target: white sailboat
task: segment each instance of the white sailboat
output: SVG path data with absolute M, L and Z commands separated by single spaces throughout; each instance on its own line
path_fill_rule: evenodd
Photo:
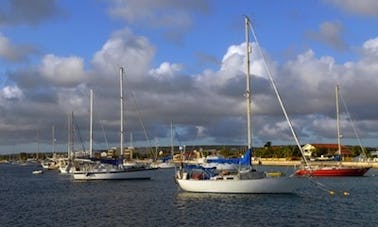
M 213 169 L 208 169 L 198 165 L 193 168 L 187 168 L 183 165 L 176 173 L 176 181 L 182 190 L 190 192 L 221 193 L 292 193 L 298 188 L 298 178 L 282 176 L 278 177 L 272 177 L 267 173 L 258 171 L 252 168 L 251 161 L 251 149 L 252 145 L 251 136 L 251 107 L 250 84 L 250 76 L 249 53 L 250 55 L 249 33 L 250 21 L 246 16 L 245 21 L 247 66 L 246 71 L 247 80 L 246 89 L 247 118 L 248 138 L 248 148 L 243 158 L 249 159 L 249 163 L 245 166 L 239 165 L 239 169 L 234 173 L 223 174 L 214 172 Z
M 74 172 L 75 170 L 74 161 L 74 157 L 73 152 L 74 154 L 74 148 L 73 129 L 73 125 L 74 113 L 72 112 L 67 115 L 67 127 L 68 131 L 67 133 L 68 135 L 67 140 L 68 138 L 67 145 L 67 158 L 63 158 L 59 159 L 59 166 L 60 164 L 59 170 L 61 174 L 70 174 Z M 55 144 L 55 136 L 53 136 L 53 141 Z
M 173 160 L 174 154 L 174 138 L 173 129 L 173 125 L 172 120 L 170 126 L 171 136 L 171 152 L 170 156 L 166 157 L 163 158 L 157 161 L 152 163 L 151 166 L 155 168 L 168 169 L 177 167 Z
M 95 161 L 91 159 L 86 160 L 82 160 L 80 166 L 81 170 L 73 172 L 73 176 L 75 180 L 130 180 L 139 179 L 137 180 L 150 179 L 151 177 L 151 170 L 155 169 L 144 166 L 136 167 L 125 167 L 122 160 L 123 156 L 124 147 L 123 142 L 124 132 L 123 101 L 124 103 L 123 94 L 123 78 L 124 68 L 120 66 L 120 100 L 121 108 L 120 139 L 120 155 L 121 159 L 116 160 L 112 163 L 105 163 L 100 160 Z M 93 131 L 92 123 L 93 115 L 92 117 L 93 101 L 93 95 L 91 95 L 91 113 L 90 130 Z M 92 157 L 92 148 L 93 136 L 92 132 L 90 132 L 90 154 Z

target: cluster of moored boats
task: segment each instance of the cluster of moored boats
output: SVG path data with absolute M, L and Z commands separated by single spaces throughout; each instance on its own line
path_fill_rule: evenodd
M 141 179 L 150 179 L 152 170 L 159 168 L 175 168 L 175 181 L 182 190 L 190 192 L 225 193 L 292 193 L 302 186 L 302 182 L 305 177 L 322 176 L 362 176 L 368 171 L 370 167 L 346 167 L 339 164 L 332 166 L 314 166 L 304 157 L 305 164 L 300 167 L 292 175 L 287 175 L 276 172 L 270 173 L 257 170 L 251 163 L 252 152 L 251 129 L 251 106 L 250 75 L 250 61 L 249 56 L 251 51 L 249 38 L 249 34 L 252 30 L 256 43 L 259 47 L 255 34 L 247 17 L 245 19 L 246 43 L 246 76 L 247 80 L 245 93 L 247 114 L 248 142 L 246 151 L 242 157 L 238 158 L 208 158 L 196 163 L 185 161 L 182 156 L 178 162 L 156 163 L 149 165 L 126 165 L 121 161 L 116 160 L 112 163 L 103 160 L 83 159 L 67 160 L 66 165 L 60 165 L 60 169 L 62 173 L 71 173 L 75 180 Z M 275 85 L 271 79 L 272 84 L 289 125 L 294 136 L 295 134 L 282 103 Z M 47 164 L 47 168 L 52 168 L 53 164 Z M 122 78 L 123 69 L 122 67 L 120 73 Z M 121 106 L 123 99 L 121 90 Z M 298 140 L 295 138 L 302 153 Z M 121 141 L 121 151 L 123 150 Z
M 33 174 L 38 174 L 43 173 L 44 170 L 58 170 L 62 174 L 71 174 L 75 180 L 120 180 L 143 179 L 150 179 L 149 171 L 157 169 L 156 167 L 152 167 L 151 164 L 143 162 L 123 162 L 122 160 L 114 159 L 105 159 L 83 158 L 67 159 L 69 158 L 63 158 L 59 159 L 48 159 L 41 162 L 41 166 L 43 167 L 43 170 L 37 170 L 33 171 Z
M 182 190 L 192 192 L 225 193 L 292 193 L 301 186 L 305 177 L 338 176 L 363 176 L 369 169 L 369 167 L 348 167 L 340 165 L 332 166 L 321 166 L 305 165 L 296 169 L 293 174 L 289 175 L 279 172 L 269 172 L 259 171 L 252 166 L 252 150 L 248 149 L 241 158 L 225 158 L 221 156 L 210 156 L 195 160 L 188 160 L 182 159 L 173 161 L 172 159 L 158 162 L 141 162 L 119 161 L 115 159 L 102 159 L 78 158 L 71 160 L 66 158 L 56 159 L 48 159 L 41 162 L 42 169 L 33 170 L 33 174 L 40 174 L 48 170 L 57 170 L 62 174 L 70 174 L 74 180 L 82 180 L 86 181 L 95 180 L 146 180 L 151 179 L 153 170 L 160 168 L 174 168 L 175 181 Z

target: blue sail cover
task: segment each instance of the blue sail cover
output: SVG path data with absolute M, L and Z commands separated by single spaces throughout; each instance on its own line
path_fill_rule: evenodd
M 200 165 L 190 164 L 185 164 L 184 167 L 186 169 L 197 170 L 201 170 L 209 177 L 211 177 L 215 175 L 215 173 L 216 167 L 207 168 Z
M 250 165 L 251 163 L 251 157 L 252 153 L 251 149 L 248 149 L 243 156 L 244 157 L 238 158 L 227 158 L 211 159 L 207 160 L 207 163 L 211 163 L 226 164 L 235 164 L 246 165 Z
M 105 159 L 91 158 L 92 161 L 101 161 L 99 162 L 105 164 L 118 165 L 123 163 L 123 160 L 121 159 Z
M 166 162 L 170 160 L 172 160 L 172 156 L 171 155 L 166 157 L 161 158 L 162 162 Z

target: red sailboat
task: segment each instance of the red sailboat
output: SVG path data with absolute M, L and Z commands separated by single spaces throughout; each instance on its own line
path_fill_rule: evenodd
M 310 164 L 300 167 L 295 173 L 296 175 L 303 176 L 317 176 L 322 177 L 328 176 L 326 177 L 349 176 L 362 176 L 372 167 L 358 167 L 344 166 L 340 163 L 336 165 L 327 165 L 315 166 Z M 339 87 L 337 84 L 336 89 L 336 102 L 337 124 L 337 130 L 338 150 L 337 152 L 340 158 L 341 156 L 341 136 L 340 132 L 339 113 L 339 105 L 338 101 L 339 95 Z
M 334 165 L 336 166 L 307 166 L 296 171 L 296 175 L 305 176 L 314 176 L 325 177 L 330 176 L 328 177 L 345 176 L 362 176 L 371 168 L 369 167 L 353 167 L 338 165 Z

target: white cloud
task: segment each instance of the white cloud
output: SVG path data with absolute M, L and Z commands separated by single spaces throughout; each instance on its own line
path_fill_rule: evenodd
M 155 48 L 151 46 L 146 38 L 139 36 L 135 36 L 129 29 L 125 29 L 113 33 L 112 37 L 105 43 L 100 51 L 96 52 L 92 60 L 92 63 L 98 73 L 106 73 L 113 72 L 121 66 L 125 66 L 127 74 L 133 77 L 145 75 L 148 70 L 151 60 L 155 52 Z
M 45 55 L 38 72 L 42 75 L 33 75 L 27 79 L 43 77 L 50 83 L 17 83 L 25 79 L 24 70 L 15 82 L 22 93 L 12 86 L 2 91 L 2 97 L 21 99 L 22 105 L 12 106 L 14 114 L 12 122 L 17 126 L 17 119 L 22 118 L 26 121 L 33 122 L 40 118 L 47 119 L 47 116 L 56 116 L 63 129 L 67 112 L 74 110 L 75 116 L 79 115 L 84 133 L 88 122 L 89 88 L 95 88 L 95 115 L 104 122 L 109 122 L 107 131 L 118 132 L 119 108 L 118 66 L 126 66 L 127 86 L 127 130 L 133 131 L 136 141 L 142 130 L 139 124 L 139 116 L 152 137 L 165 136 L 163 125 L 169 125 L 171 119 L 183 129 L 188 129 L 188 133 L 180 137 L 182 145 L 190 139 L 206 141 L 241 141 L 245 109 L 245 43 L 230 46 L 225 52 L 219 69 L 206 69 L 194 75 L 186 75 L 183 64 L 164 61 L 156 68 L 151 68 L 151 63 L 154 57 L 155 49 L 146 38 L 134 35 L 130 30 L 124 29 L 113 34 L 93 57 L 90 69 L 85 73 L 83 60 L 77 57 L 61 57 L 53 55 Z M 361 59 L 339 65 L 332 56 L 317 56 L 315 51 L 310 49 L 299 54 L 291 60 L 278 65 L 267 59 L 289 113 L 302 142 L 313 142 L 314 136 L 333 138 L 333 133 L 326 134 L 325 131 L 334 129 L 332 121 L 335 115 L 334 87 L 338 82 L 347 95 L 345 98 L 352 113 L 357 124 L 361 121 L 368 122 L 376 122 L 378 108 L 375 96 L 377 86 L 377 38 L 372 38 L 361 45 Z M 272 90 L 268 82 L 262 59 L 256 50 L 256 44 L 252 43 L 251 67 L 253 92 L 254 128 L 259 141 L 288 141 L 292 143 L 291 136 Z M 374 129 L 366 127 L 366 136 L 371 136 Z M 136 101 L 130 97 L 131 89 L 135 93 Z M 112 141 L 118 141 L 118 134 L 114 133 Z M 49 92 L 40 94 L 41 89 Z M 359 108 L 366 105 L 370 108 Z
M 1 93 L 1 97 L 5 99 L 22 99 L 23 97 L 23 93 L 21 89 L 19 87 L 15 86 L 6 86 L 2 88 Z
M 369 57 L 378 57 L 378 37 L 376 38 L 370 39 L 366 41 L 363 45 L 363 50 L 365 55 Z
M 82 59 L 78 57 L 60 57 L 50 54 L 43 57 L 42 64 L 39 70 L 42 77 L 46 78 L 48 81 L 57 86 L 73 86 L 82 83 L 86 82 L 87 79 L 84 70 L 84 64 Z
M 171 64 L 168 62 L 164 62 L 156 69 L 151 69 L 149 72 L 151 75 L 159 79 L 170 78 L 171 78 L 183 69 L 183 66 L 180 64 Z

